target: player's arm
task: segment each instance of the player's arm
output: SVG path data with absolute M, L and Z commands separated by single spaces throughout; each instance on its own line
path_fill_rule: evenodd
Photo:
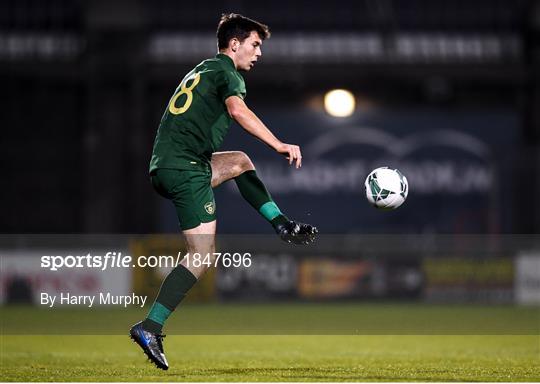
M 236 96 L 230 96 L 225 101 L 225 102 L 229 115 L 237 122 L 248 132 L 259 139 L 278 152 L 286 156 L 287 156 L 290 165 L 296 160 L 296 168 L 301 167 L 302 159 L 301 151 L 299 146 L 281 142 L 251 110 L 247 106 L 241 97 Z

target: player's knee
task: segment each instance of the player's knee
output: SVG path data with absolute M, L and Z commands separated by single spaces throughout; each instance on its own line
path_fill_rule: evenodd
M 236 158 L 235 165 L 235 170 L 238 175 L 242 173 L 250 170 L 254 170 L 255 168 L 251 160 L 248 155 L 243 152 L 239 151 L 238 150 L 235 154 Z

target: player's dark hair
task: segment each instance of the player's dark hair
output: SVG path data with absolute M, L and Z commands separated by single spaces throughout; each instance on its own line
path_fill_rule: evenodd
M 241 42 L 248 38 L 252 31 L 256 31 L 261 39 L 264 40 L 270 37 L 270 32 L 268 26 L 259 22 L 235 13 L 230 13 L 228 14 L 222 14 L 221 18 L 218 25 L 217 32 L 218 48 L 219 50 L 227 48 L 230 40 L 236 38 Z

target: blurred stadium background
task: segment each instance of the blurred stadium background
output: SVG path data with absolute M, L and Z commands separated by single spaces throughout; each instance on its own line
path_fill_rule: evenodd
M 209 1 L 194 3 L 166 0 L 145 1 L 7 0 L 0 4 L 0 63 L 4 169 L 6 180 L 2 193 L 2 217 L 0 230 L 4 233 L 127 233 L 178 232 L 173 210 L 153 192 L 146 175 L 154 134 L 167 101 L 185 72 L 205 58 L 215 54 L 215 28 L 221 12 L 235 11 L 270 24 L 274 36 L 264 44 L 262 61 L 246 77 L 249 104 L 282 139 L 302 145 L 306 164 L 300 173 L 289 169 L 275 154 L 234 126 L 223 149 L 244 149 L 252 157 L 277 201 L 290 216 L 313 220 L 326 233 L 367 232 L 390 233 L 538 233 L 540 229 L 539 134 L 540 126 L 539 53 L 540 13 L 538 1 L 475 0 L 471 1 L 420 0 L 406 1 L 301 1 L 287 2 Z M 389 215 L 374 211 L 363 199 L 363 180 L 371 168 L 383 164 L 399 166 L 410 180 L 411 194 L 405 207 Z M 231 185 L 219 189 L 217 203 L 221 233 L 267 232 L 267 225 L 249 210 Z M 323 94 L 336 87 L 351 90 L 357 100 L 355 113 L 347 118 L 328 117 L 323 108 Z
M 242 149 L 250 155 L 274 197 L 288 216 L 317 224 L 323 234 L 411 235 L 431 245 L 433 236 L 485 235 L 474 244 L 452 245 L 457 250 L 446 257 L 459 257 L 456 276 L 487 274 L 492 277 L 479 285 L 505 286 L 495 301 L 513 302 L 518 269 L 534 275 L 520 280 L 529 289 L 538 289 L 537 248 L 510 241 L 512 235 L 540 233 L 540 1 L 469 1 L 342 1 L 338 3 L 305 1 L 264 3 L 241 1 L 187 3 L 176 1 L 3 1 L 0 6 L 0 52 L 2 149 L 5 178 L 0 226 L 8 250 L 21 244 L 12 234 L 178 233 L 177 220 L 169 202 L 159 197 L 148 182 L 147 169 L 155 132 L 165 105 L 177 83 L 193 65 L 215 53 L 215 27 L 222 12 L 239 12 L 269 24 L 274 34 L 264 45 L 262 61 L 247 75 L 248 103 L 281 139 L 302 145 L 306 165 L 298 172 L 234 124 L 223 149 Z M 363 182 L 370 170 L 383 164 L 401 169 L 409 179 L 411 193 L 406 204 L 395 212 L 381 212 L 370 207 L 364 197 Z M 216 190 L 219 234 L 269 234 L 271 228 L 242 200 L 233 182 Z M 418 298 L 425 294 L 425 256 L 405 245 L 382 270 L 405 279 Z M 325 109 L 324 94 L 333 89 L 346 89 L 354 95 L 355 107 L 346 117 L 331 116 Z M 387 283 L 373 263 L 358 276 L 369 275 L 374 285 Z M 498 261 L 487 266 L 478 261 L 478 242 L 492 248 L 483 252 Z M 40 253 L 40 240 L 21 243 L 34 247 L 26 253 Z M 360 249 L 343 256 L 361 259 L 370 256 Z M 123 239 L 118 247 L 133 253 L 130 239 Z M 288 263 L 273 259 L 282 270 L 294 270 Z M 151 240 L 135 241 L 145 253 Z M 430 267 L 451 273 L 449 263 Z M 436 254 L 450 251 L 427 246 Z M 60 248 L 77 244 L 59 241 Z M 507 272 L 493 274 L 494 267 Z M 386 258 L 382 250 L 376 256 Z
M 153 191 L 146 175 L 154 136 L 166 103 L 183 75 L 200 61 L 215 54 L 215 28 L 222 12 L 237 12 L 269 24 L 274 36 L 264 43 L 262 60 L 246 75 L 247 103 L 280 138 L 302 146 L 305 164 L 298 172 L 234 124 L 222 150 L 240 149 L 249 154 L 276 201 L 289 216 L 318 225 L 325 236 L 316 247 L 287 249 L 268 236 L 270 228 L 241 198 L 233 182 L 216 190 L 219 233 L 231 235 L 230 242 L 257 249 L 256 268 L 213 271 L 194 290 L 188 300 L 215 304 L 186 306 L 186 316 L 196 323 L 207 316 L 221 316 L 227 304 L 255 301 L 262 304 L 252 317 L 244 317 L 246 307 L 233 305 L 227 323 L 214 332 L 233 333 L 238 321 L 251 322 L 255 333 L 313 333 L 304 317 L 331 314 L 312 326 L 324 333 L 476 333 L 538 335 L 540 289 L 540 0 L 281 1 L 259 2 L 238 0 L 193 2 L 165 0 L 104 1 L 58 0 L 5 0 L 0 3 L 0 94 L 4 183 L 1 189 L 0 254 L 2 258 L 0 301 L 38 303 L 39 292 L 89 294 L 105 291 L 154 295 L 165 270 L 116 270 L 108 274 L 84 269 L 55 273 L 39 268 L 39 255 L 50 253 L 62 255 L 113 250 L 133 255 L 174 254 L 183 248 L 173 208 Z M 370 170 L 383 164 L 398 168 L 409 178 L 409 200 L 396 212 L 381 212 L 370 207 L 364 197 L 363 182 Z M 89 319 L 80 329 L 58 319 L 55 313 L 2 306 L 3 332 L 10 334 L 45 333 L 99 333 Z M 325 108 L 324 96 L 333 89 L 346 89 L 354 95 L 355 107 L 350 116 L 332 117 Z M 120 322 L 114 332 L 142 313 L 103 310 L 98 317 Z M 273 305 L 282 303 L 323 302 L 323 306 L 277 309 Z M 179 315 L 170 326 L 176 333 L 184 329 Z M 77 310 L 61 319 L 82 319 L 84 310 Z M 194 333 L 209 333 L 214 325 L 203 323 Z M 527 346 L 538 357 L 538 336 Z M 266 323 L 269 311 L 278 325 Z M 394 304 L 397 299 L 417 306 Z M 29 376 L 5 376 L 28 380 Z

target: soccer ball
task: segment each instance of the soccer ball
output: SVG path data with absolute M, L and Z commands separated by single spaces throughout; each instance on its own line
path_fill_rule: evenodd
M 365 181 L 365 190 L 368 201 L 377 208 L 385 210 L 392 210 L 397 208 L 405 202 L 408 194 L 408 183 L 406 178 L 398 169 L 390 169 L 387 167 L 381 167 L 372 171 L 367 177 Z

